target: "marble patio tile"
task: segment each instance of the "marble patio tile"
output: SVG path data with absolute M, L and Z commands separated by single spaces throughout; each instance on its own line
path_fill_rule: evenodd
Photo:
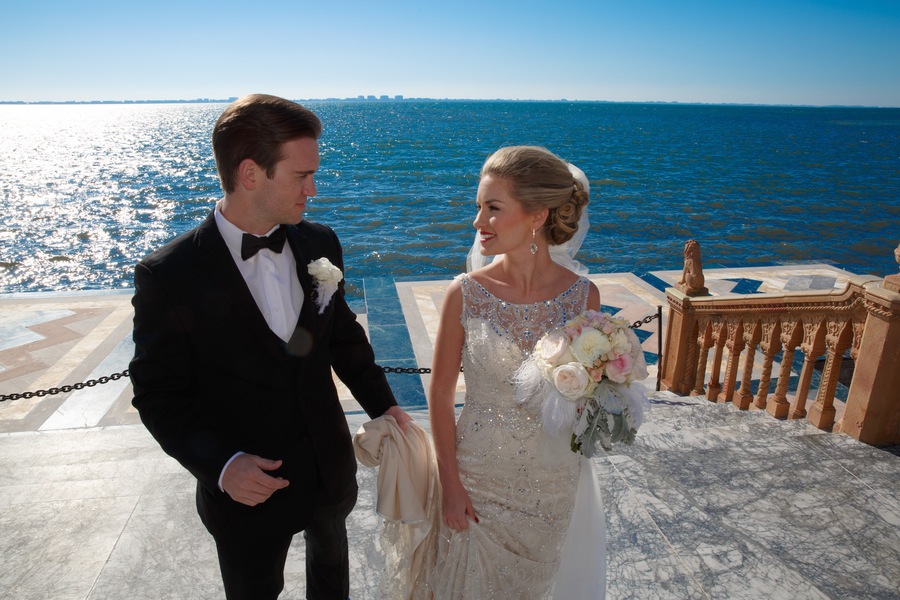
M 698 576 L 706 582 L 705 588 L 711 598 L 746 600 L 758 600 L 764 598 L 768 600 L 807 600 L 848 598 L 848 596 L 833 596 L 820 589 L 816 582 L 807 578 L 769 557 L 751 541 L 735 540 L 726 529 L 721 536 L 708 540 L 691 540 L 691 544 L 680 549 L 683 555 L 691 553 L 693 561 L 697 564 Z
M 13 312 L 0 312 L 0 350 L 5 350 L 21 346 L 43 339 L 41 335 L 31 330 L 31 326 L 49 321 L 57 320 L 74 315 L 72 311 L 65 309 L 50 310 L 25 306 Z
M 650 517 L 644 505 L 645 497 L 635 491 L 610 460 L 598 459 L 594 461 L 601 486 L 601 492 L 606 513 L 607 531 L 607 598 L 611 600 L 618 598 L 660 599 L 665 598 L 707 598 L 702 588 L 677 555 L 671 551 L 671 545 Z
M 646 439 L 655 434 L 691 431 L 700 432 L 708 428 L 717 429 L 730 429 L 734 435 L 743 435 L 756 439 L 771 436 L 823 435 L 827 433 L 814 427 L 804 419 L 796 420 L 778 420 L 760 410 L 741 411 L 729 403 L 715 404 L 701 398 L 693 406 L 676 406 L 654 405 L 649 414 L 647 421 L 638 432 L 638 439 Z
M 155 479 L 162 478 L 184 470 L 175 460 L 163 455 L 151 458 L 143 458 L 139 460 L 97 462 L 93 461 L 83 464 L 55 464 L 43 462 L 17 467 L 12 471 L 0 471 L 0 491 L 5 487 L 24 486 L 56 485 L 79 481 L 86 482 L 90 481 L 101 482 L 112 487 L 119 487 L 120 482 L 131 480 L 146 486 L 152 486 Z
M 161 452 L 144 428 L 131 427 L 21 434 L 0 435 L 4 450 L 0 455 L 0 506 L 10 507 L 38 502 L 88 500 L 92 498 L 108 498 L 138 496 L 152 490 L 171 487 L 172 479 L 184 471 L 177 462 Z
M 814 586 L 803 577 L 784 569 L 771 559 L 746 536 L 739 535 L 708 514 L 709 507 L 699 499 L 702 482 L 692 481 L 685 485 L 676 477 L 667 478 L 655 470 L 647 470 L 624 456 L 611 461 L 628 482 L 629 487 L 640 507 L 631 509 L 652 522 L 687 581 L 703 591 L 702 597 L 725 598 L 827 598 L 814 592 Z M 614 543 L 616 509 L 606 504 L 611 537 L 610 548 L 611 574 L 615 569 L 617 549 Z M 633 553 L 640 545 L 640 535 L 631 535 L 625 540 L 624 553 Z M 629 577 L 656 579 L 655 570 L 643 565 L 644 572 L 629 573 Z M 782 571 L 772 586 L 770 577 L 773 571 Z M 658 549 L 662 544 L 656 542 L 651 546 Z M 668 597 L 684 597 L 677 593 Z M 636 528 L 633 518 L 630 527 Z
M 131 382 L 127 377 L 101 385 L 71 392 L 59 409 L 44 422 L 40 429 L 63 429 L 96 426 L 102 419 L 125 389 L 130 388 Z M 114 373 L 119 373 L 127 366 L 134 353 L 134 344 L 130 332 L 113 348 L 85 378 L 94 379 Z
M 163 598 L 193 599 L 218 598 L 224 595 L 214 541 L 202 524 L 194 508 L 194 479 L 185 471 L 181 477 L 189 484 L 176 491 L 144 495 L 139 498 L 118 541 L 98 577 L 88 600 L 127 598 L 134 600 L 153 600 Z
M 877 500 L 851 489 L 846 490 L 844 498 L 832 496 L 832 504 L 822 505 L 821 499 L 827 488 L 827 481 L 817 488 L 808 488 L 798 494 L 793 490 L 776 489 L 765 498 L 736 507 L 722 515 L 722 522 L 760 547 L 763 555 L 775 558 L 786 568 L 802 575 L 833 598 L 882 597 L 900 588 L 900 540 L 896 527 L 878 517 Z
M 761 445 L 751 437 L 738 443 L 724 438 L 708 447 L 666 445 L 664 452 L 650 451 L 653 445 L 639 439 L 621 455 L 609 457 L 610 463 L 623 475 L 644 509 L 710 591 L 714 597 L 811 597 L 850 598 L 863 597 L 870 590 L 877 594 L 900 588 L 900 541 L 896 505 L 884 496 L 865 490 L 836 462 L 797 463 L 797 456 L 809 455 L 805 447 L 822 439 L 820 435 L 778 438 Z M 735 590 L 749 590 L 746 596 L 736 595 Z M 849 570 L 858 574 L 856 578 L 844 576 Z
M 858 481 L 859 484 L 890 500 L 895 507 L 900 507 L 900 448 L 880 449 L 860 443 L 849 436 L 838 434 L 821 436 L 807 440 L 808 444 L 833 461 Z
M 103 567 L 134 507 L 137 497 L 116 497 L 80 499 L 72 501 L 37 501 L 4 508 L 0 513 L 0 554 L 4 559 L 4 567 L 0 572 L 0 586 L 10 598 L 21 600 L 45 600 L 79 598 L 87 598 L 96 579 Z
M 29 506 L 39 499 L 44 502 L 88 500 L 99 498 L 113 498 L 137 496 L 143 493 L 148 487 L 153 485 L 145 478 L 134 477 L 125 479 L 70 480 L 57 482 L 38 482 L 15 485 L 6 485 L 0 488 L 0 506 L 6 510 L 14 506 Z

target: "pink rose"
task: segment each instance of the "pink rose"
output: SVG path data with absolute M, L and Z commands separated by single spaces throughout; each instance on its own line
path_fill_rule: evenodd
M 605 369 L 607 377 L 612 381 L 618 383 L 625 383 L 629 374 L 631 373 L 633 362 L 631 355 L 627 354 L 622 354 L 615 359 L 607 363 Z

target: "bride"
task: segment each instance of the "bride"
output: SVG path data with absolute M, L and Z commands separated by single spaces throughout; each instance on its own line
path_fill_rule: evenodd
M 437 335 L 429 394 L 429 409 L 441 491 L 440 514 L 436 515 L 429 541 L 419 550 L 427 556 L 418 560 L 407 591 L 394 591 L 392 597 L 451 599 L 555 599 L 602 598 L 605 592 L 605 524 L 594 471 L 588 460 L 570 450 L 568 438 L 554 438 L 541 430 L 539 402 L 517 403 L 512 377 L 544 333 L 589 309 L 600 310 L 599 292 L 572 259 L 587 232 L 588 183 L 582 172 L 541 147 L 516 146 L 498 149 L 483 165 L 477 194 L 476 239 L 470 258 L 470 272 L 456 278 L 447 289 Z M 461 364 L 465 373 L 466 399 L 457 423 L 454 406 L 456 384 Z

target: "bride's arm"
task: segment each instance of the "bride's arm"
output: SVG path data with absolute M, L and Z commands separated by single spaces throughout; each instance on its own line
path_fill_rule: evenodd
M 442 491 L 442 517 L 445 524 L 457 531 L 468 528 L 468 519 L 478 522 L 473 507 L 466 491 L 459 478 L 456 450 L 455 398 L 465 333 L 461 323 L 462 305 L 462 289 L 455 279 L 448 288 L 443 303 L 436 339 L 429 390 L 429 411 Z
M 593 310 L 598 311 L 601 309 L 601 305 L 600 294 L 598 289 L 594 283 L 590 283 L 589 293 L 588 297 L 587 308 L 589 310 Z

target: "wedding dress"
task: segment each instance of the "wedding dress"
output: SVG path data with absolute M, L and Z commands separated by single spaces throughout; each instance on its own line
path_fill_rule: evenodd
M 457 455 L 461 480 L 468 492 L 479 520 L 460 533 L 435 521 L 436 553 L 429 573 L 419 576 L 437 600 L 499 600 L 603 598 L 605 580 L 605 540 L 604 521 L 597 495 L 590 493 L 597 483 L 590 462 L 570 450 L 568 439 L 552 438 L 542 432 L 540 401 L 517 404 L 512 376 L 546 330 L 560 326 L 586 309 L 590 283 L 584 276 L 556 298 L 535 304 L 517 305 L 498 299 L 468 275 L 462 275 L 463 307 L 462 321 L 466 334 L 462 357 L 466 384 L 466 399 L 457 423 Z M 566 570 L 568 582 L 557 582 L 556 592 L 551 589 L 561 566 L 564 542 L 567 556 L 574 556 L 579 565 Z M 580 504 L 586 523 L 571 521 L 578 492 L 587 498 Z M 573 536 L 566 540 L 570 527 L 586 539 L 572 551 Z

